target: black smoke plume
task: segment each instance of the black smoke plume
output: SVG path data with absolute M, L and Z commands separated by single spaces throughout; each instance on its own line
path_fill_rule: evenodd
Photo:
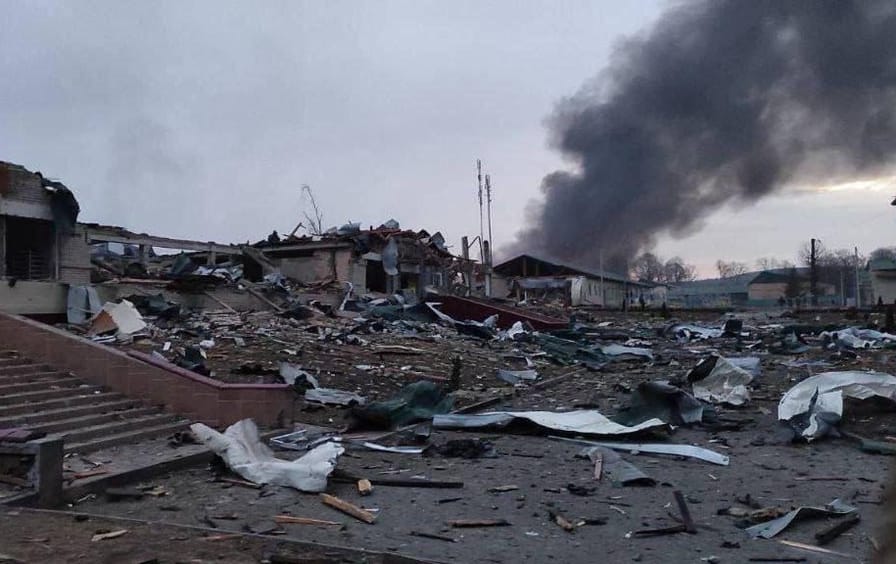
M 648 34 L 627 40 L 616 49 L 606 70 L 575 95 L 559 103 L 549 121 L 552 144 L 573 163 L 572 172 L 556 171 L 543 180 L 544 201 L 533 206 L 530 226 L 520 232 L 512 249 L 596 266 L 601 248 L 608 264 L 621 265 L 639 251 L 651 246 L 659 235 L 685 235 L 699 228 L 701 219 L 724 204 L 750 203 L 786 186 L 877 174 L 896 161 L 896 2 L 889 0 L 707 0 L 674 5 Z

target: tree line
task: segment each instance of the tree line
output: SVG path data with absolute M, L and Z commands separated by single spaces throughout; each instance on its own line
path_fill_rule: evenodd
M 829 249 L 816 240 L 816 270 L 819 282 L 833 284 L 840 295 L 855 296 L 855 270 L 863 268 L 869 260 L 890 260 L 896 262 L 896 247 L 881 247 L 866 255 L 847 248 Z M 671 284 L 696 280 L 696 267 L 677 256 L 667 259 L 661 257 L 651 252 L 645 252 L 637 257 L 630 263 L 629 274 L 633 279 L 648 283 Z M 729 278 L 741 275 L 751 271 L 786 271 L 794 282 L 796 292 L 798 275 L 797 265 L 789 260 L 772 257 L 760 257 L 752 266 L 746 262 L 719 260 L 715 262 L 716 272 L 719 278 Z M 808 241 L 798 250 L 799 266 L 808 268 L 812 266 L 811 245 Z

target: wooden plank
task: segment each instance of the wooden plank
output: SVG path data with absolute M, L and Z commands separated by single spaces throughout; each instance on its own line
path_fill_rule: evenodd
M 223 307 L 231 313 L 238 314 L 238 312 L 226 303 L 218 298 L 207 291 L 204 292 L 204 296 L 205 295 Z
M 510 526 L 511 523 L 503 519 L 459 519 L 455 520 L 449 520 L 445 522 L 450 526 L 457 528 L 491 527 L 502 526 Z
M 674 497 L 679 509 L 679 511 L 682 517 L 682 522 L 685 527 L 685 531 L 691 534 L 695 534 L 697 530 L 696 526 L 692 518 L 684 496 L 680 490 L 675 490 L 673 493 Z
M 276 312 L 281 313 L 285 310 L 274 303 L 264 296 L 254 288 L 246 287 L 247 291 L 254 296 L 269 306 L 273 308 Z
M 335 526 L 343 526 L 343 523 L 339 522 L 318 519 L 285 515 L 278 515 L 273 518 L 276 523 L 310 525 Z
M 321 493 L 320 498 L 323 503 L 333 508 L 357 519 L 368 524 L 373 524 L 376 518 L 373 514 L 365 510 L 339 498 L 325 493 Z
M 860 522 L 860 516 L 857 514 L 852 514 L 841 521 L 829 527 L 822 530 L 815 534 L 816 542 L 820 545 L 824 545 L 828 544 Z
M 357 487 L 360 495 L 364 496 L 368 496 L 372 493 L 373 487 L 370 480 L 366 479 L 360 479 L 357 483 Z

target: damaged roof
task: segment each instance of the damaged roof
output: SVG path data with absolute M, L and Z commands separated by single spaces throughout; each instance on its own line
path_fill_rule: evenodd
M 528 254 L 522 254 L 496 265 L 493 270 L 499 274 L 510 277 L 518 277 L 523 276 L 528 277 L 580 275 L 596 279 L 602 278 L 606 280 L 621 282 L 637 286 L 650 287 L 651 285 L 631 280 L 627 277 L 620 274 L 572 265 L 568 263 L 554 262 Z M 524 266 L 532 265 L 536 268 L 536 272 L 529 272 L 527 267 L 524 274 Z

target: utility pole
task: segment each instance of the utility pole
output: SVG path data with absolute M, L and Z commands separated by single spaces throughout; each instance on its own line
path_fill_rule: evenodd
M 599 259 L 600 279 L 601 307 L 605 307 L 605 301 L 604 278 L 604 272 L 603 251 L 601 247 L 599 250 Z
M 859 280 L 859 256 L 857 247 L 858 246 L 854 247 L 855 259 L 855 307 L 857 308 L 861 307 L 861 300 Z
M 463 273 L 468 292 L 473 290 L 473 283 L 472 268 L 470 267 L 469 244 L 469 240 L 467 236 L 463 236 L 461 240 L 463 264 Z
M 485 178 L 485 186 L 486 192 L 487 212 L 488 234 L 488 241 L 491 248 L 493 248 L 492 228 L 491 213 L 492 192 L 491 189 L 490 175 L 486 173 Z M 489 262 L 490 266 L 491 266 L 491 261 Z
M 485 280 L 486 287 L 485 292 L 486 297 L 492 297 L 492 270 L 493 260 L 492 262 L 493 249 L 491 219 L 491 188 L 490 175 L 486 174 L 485 179 L 487 213 L 488 231 L 488 240 L 484 242 L 484 248 L 486 249 Z
M 840 268 L 839 270 L 840 276 L 840 280 L 841 306 L 844 307 L 846 306 L 845 277 L 845 273 L 844 269 Z
M 477 159 L 478 196 L 480 216 L 480 238 L 479 242 L 480 246 L 480 260 L 484 265 L 485 261 L 484 247 L 483 243 L 484 239 L 483 216 L 483 194 L 482 173 L 481 160 Z
M 811 305 L 818 306 L 817 291 L 818 278 L 817 267 L 816 239 L 812 237 L 810 247 L 810 293 Z

